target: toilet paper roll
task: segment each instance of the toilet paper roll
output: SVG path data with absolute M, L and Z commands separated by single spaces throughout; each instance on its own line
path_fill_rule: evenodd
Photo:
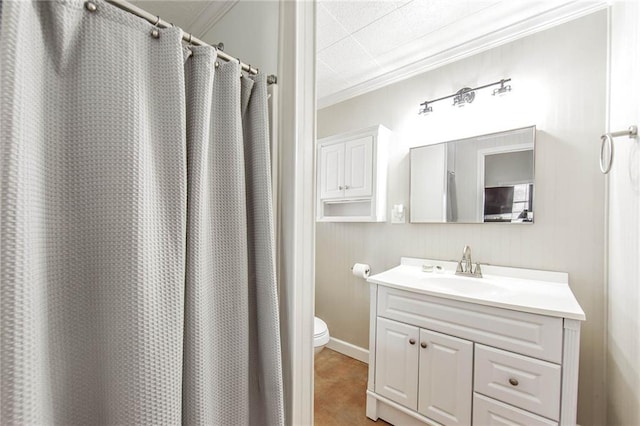
M 365 279 L 369 277 L 370 271 L 370 266 L 367 264 L 355 263 L 352 268 L 352 272 L 354 276 Z

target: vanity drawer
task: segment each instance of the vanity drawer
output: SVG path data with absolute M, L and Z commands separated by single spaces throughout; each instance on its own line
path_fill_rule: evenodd
M 561 367 L 555 364 L 476 344 L 475 349 L 474 376 L 474 390 L 479 393 L 536 413 L 554 420 L 559 420 L 559 407 L 561 384 Z
M 473 410 L 473 426 L 502 426 L 506 425 L 537 426 L 557 426 L 558 423 L 508 405 L 484 396 L 474 393 Z
M 563 327 L 562 318 L 552 317 L 464 302 L 409 292 L 379 285 L 378 290 L 377 311 L 380 316 L 466 339 L 557 363 L 561 363 Z

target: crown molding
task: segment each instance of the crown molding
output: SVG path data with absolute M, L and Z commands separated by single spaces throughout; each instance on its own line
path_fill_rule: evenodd
M 207 2 L 205 6 L 195 19 L 188 26 L 190 32 L 199 37 L 205 35 L 237 4 L 239 0 L 230 0 L 228 1 L 215 1 Z
M 512 23 L 498 28 L 489 29 L 485 34 L 462 42 L 458 39 L 448 43 L 454 45 L 431 54 L 426 57 L 415 62 L 399 66 L 391 71 L 345 89 L 322 97 L 317 99 L 317 109 L 321 109 L 423 73 L 510 42 L 570 21 L 604 9 L 608 6 L 608 2 L 603 0 L 590 2 L 582 1 L 574 1 L 527 16 L 516 16 L 523 13 L 516 10 L 508 10 L 510 6 L 516 8 L 520 2 L 509 2 L 512 4 L 502 8 L 502 16 L 511 18 Z M 493 20 L 482 23 L 476 26 L 496 26 L 492 23 L 500 20 L 493 16 Z M 447 36 L 440 39 L 451 41 L 452 37 Z

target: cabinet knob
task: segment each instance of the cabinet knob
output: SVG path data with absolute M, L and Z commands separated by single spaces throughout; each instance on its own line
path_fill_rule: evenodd
M 517 379 L 513 378 L 510 378 L 509 381 L 510 384 L 514 386 L 518 386 L 519 383 Z
M 345 185 L 344 188 L 345 189 L 349 189 L 349 185 Z
M 425 342 L 421 342 L 421 347 L 423 348 L 427 348 L 427 343 Z
M 411 338 L 409 341 L 410 344 L 413 345 L 416 343 L 415 339 Z
M 339 190 L 341 190 L 345 188 L 343 186 L 339 186 Z

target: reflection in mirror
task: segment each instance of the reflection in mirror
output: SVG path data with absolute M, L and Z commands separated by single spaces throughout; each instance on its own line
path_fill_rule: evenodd
M 411 181 L 410 185 L 411 223 L 438 222 L 471 223 L 501 222 L 512 223 L 533 223 L 533 218 L 535 126 L 414 148 L 410 152 Z

